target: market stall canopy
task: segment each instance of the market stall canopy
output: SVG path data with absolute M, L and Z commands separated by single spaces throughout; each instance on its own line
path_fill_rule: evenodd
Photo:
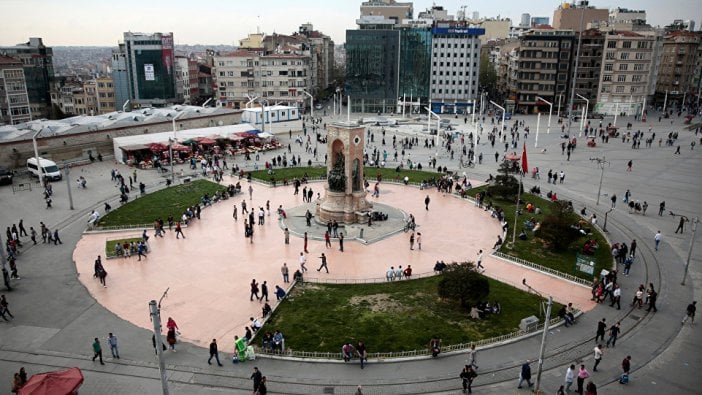
M 275 136 L 267 132 L 262 132 L 258 134 L 259 139 L 260 138 L 271 138 Z
M 244 139 L 244 138 L 235 134 L 233 134 L 229 136 L 228 139 L 232 141 L 240 141 Z
M 149 145 L 148 143 L 148 148 L 153 151 L 163 151 L 168 150 L 168 145 L 161 143 L 150 143 Z
M 197 140 L 200 144 L 207 145 L 211 145 L 216 144 L 216 140 L 208 138 L 201 138 Z
M 45 373 L 34 374 L 19 391 L 19 395 L 66 395 L 77 394 L 77 391 L 84 381 L 83 373 L 77 368 L 71 368 L 64 370 Z
M 505 155 L 505 159 L 508 160 L 512 161 L 516 161 L 520 159 L 520 156 L 515 153 L 513 153 Z
M 145 144 L 134 144 L 132 145 L 122 146 L 121 148 L 126 151 L 136 151 L 150 148 Z
M 187 146 L 179 143 L 175 143 L 170 147 L 175 151 L 190 151 L 190 147 Z

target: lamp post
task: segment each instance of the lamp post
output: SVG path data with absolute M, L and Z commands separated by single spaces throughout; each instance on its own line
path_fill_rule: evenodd
M 563 95 L 562 93 L 559 93 L 558 98 L 557 115 L 557 117 L 561 118 L 560 117 L 561 102 Z
M 44 179 L 44 174 L 43 168 L 41 165 L 38 152 L 38 148 L 36 140 L 38 136 L 43 130 L 43 127 L 42 129 L 38 131 L 34 134 L 32 138 L 35 157 L 36 159 L 37 166 L 39 170 L 39 177 L 40 185 L 42 188 L 45 186 Z
M 3 272 L 7 272 L 7 262 L 5 254 L 5 248 L 0 248 L 0 262 Z M 12 289 L 8 279 L 8 282 L 5 284 L 6 286 L 7 291 L 11 291 Z M 0 236 L 0 245 L 4 245 L 6 244 L 2 244 L 2 239 Z
M 312 119 L 314 118 L 314 100 L 312 95 L 304 90 L 300 90 L 300 91 L 309 97 L 311 102 L 310 105 L 311 110 L 310 114 Z
M 667 105 L 668 91 L 667 89 L 665 92 L 664 102 L 663 109 L 664 114 L 666 111 Z
M 154 300 L 149 301 L 149 305 L 150 317 L 153 324 L 155 347 L 159 365 L 160 378 L 162 386 L 162 391 L 163 395 L 168 395 L 169 393 L 167 378 L 167 375 L 163 353 L 161 332 L 162 332 L 160 313 L 161 303 L 166 296 L 169 289 L 167 289 L 160 299 L 158 303 Z
M 613 124 L 616 128 L 616 124 L 619 112 L 618 110 L 619 104 L 617 103 L 619 102 L 615 103 L 615 114 Z
M 185 114 L 185 112 L 181 112 L 174 117 L 173 116 L 172 123 L 172 130 L 173 134 L 172 138 L 169 138 L 169 157 L 171 166 L 171 183 L 174 184 L 174 164 L 173 151 L 172 146 L 175 141 L 176 143 L 176 125 L 175 121 L 181 116 Z
M 522 282 L 524 286 L 526 286 L 528 291 L 537 295 L 543 299 L 547 299 L 546 313 L 544 319 L 544 323 L 538 361 L 537 374 L 534 391 L 538 395 L 540 392 L 541 376 L 543 368 L 543 361 L 546 347 L 548 331 L 550 322 L 550 318 L 553 301 L 552 295 L 546 298 L 540 293 L 529 285 L 527 283 L 525 278 Z
M 594 157 L 596 158 L 590 158 L 591 161 L 595 161 L 601 169 L 601 173 L 598 190 L 597 196 L 596 205 L 599 205 L 601 190 L 602 184 L 605 165 L 605 164 L 609 165 L 611 163 L 608 161 L 606 161 L 604 154 L 602 158 Z
M 552 115 L 553 103 L 550 102 L 541 97 L 537 96 L 536 99 L 544 102 L 550 106 L 548 122 L 547 127 L 547 134 L 550 134 L 551 119 Z
M 499 108 L 502 110 L 502 117 L 501 128 L 501 132 L 504 132 L 505 114 L 505 108 L 501 106 L 494 102 L 495 101 L 490 100 L 490 103 Z
M 440 116 L 432 111 L 429 107 L 425 107 L 425 108 L 428 112 L 430 114 L 428 117 L 428 132 L 431 133 L 430 126 L 431 119 L 431 115 L 435 116 L 437 119 L 437 133 L 435 139 L 435 145 L 437 149 L 437 153 L 438 151 L 438 142 L 440 126 Z
M 576 93 L 576 96 L 586 101 L 585 113 L 582 120 L 581 121 L 581 128 L 579 136 L 582 136 L 582 134 L 585 123 L 586 118 L 589 111 L 589 99 L 588 99 L 581 95 Z
M 67 183 L 67 190 L 69 201 L 69 206 L 70 210 L 74 210 L 72 195 L 72 193 L 70 183 L 70 165 L 66 163 L 64 165 L 65 178 Z
M 695 241 L 696 232 L 699 221 L 699 217 L 695 217 L 691 219 L 693 232 L 691 238 L 690 245 L 688 251 L 684 273 L 682 280 L 681 285 L 685 286 L 685 281 L 687 276 L 692 252 Z

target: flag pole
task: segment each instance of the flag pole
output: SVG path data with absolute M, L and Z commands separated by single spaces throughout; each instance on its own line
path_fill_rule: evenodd
M 521 196 L 521 187 L 524 173 L 528 171 L 528 165 L 526 149 L 526 143 L 524 143 L 523 148 L 523 152 L 521 160 L 520 173 L 520 177 L 518 187 L 518 193 L 515 208 L 515 217 L 513 230 L 512 245 L 513 249 L 516 239 L 516 231 L 519 218 L 518 218 L 520 198 Z

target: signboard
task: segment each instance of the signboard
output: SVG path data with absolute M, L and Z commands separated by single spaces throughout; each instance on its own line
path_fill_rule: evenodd
M 445 34 L 466 35 L 485 35 L 485 28 L 469 28 L 451 27 L 449 28 L 433 28 L 432 31 L 433 34 Z
M 576 270 L 586 273 L 590 275 L 594 275 L 595 263 L 591 256 L 584 255 L 580 254 L 576 254 Z
M 153 64 L 144 64 L 144 68 L 145 78 L 146 81 L 154 81 L 155 79 L 154 67 Z
M 164 68 L 166 71 L 167 75 L 172 76 L 172 68 L 174 63 L 173 40 L 173 34 L 164 34 L 161 39 L 162 51 L 162 59 Z

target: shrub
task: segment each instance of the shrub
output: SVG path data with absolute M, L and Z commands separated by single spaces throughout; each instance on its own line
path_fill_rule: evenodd
M 462 308 L 467 308 L 484 300 L 489 295 L 490 289 L 488 279 L 477 272 L 472 262 L 466 262 L 458 263 L 454 262 L 445 269 L 438 284 L 438 293 L 441 298 L 447 299 L 458 300 Z

